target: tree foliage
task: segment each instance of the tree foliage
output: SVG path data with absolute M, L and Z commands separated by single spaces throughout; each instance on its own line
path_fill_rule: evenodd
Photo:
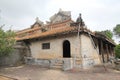
M 13 46 L 15 42 L 15 38 L 13 37 L 15 37 L 15 33 L 14 32 L 10 30 L 6 31 L 3 30 L 1 26 L 0 28 L 0 56 L 5 56 L 10 54 L 13 50 Z
M 113 35 L 112 31 L 108 30 L 104 30 L 106 31 L 100 31 L 110 39 L 112 39 Z
M 118 24 L 117 26 L 116 24 L 116 28 L 115 26 L 113 30 L 115 34 L 116 35 L 119 37 L 120 37 L 120 24 Z
M 120 58 L 120 44 L 118 45 L 116 45 L 115 49 L 115 53 L 117 58 Z
M 105 31 L 97 31 L 97 32 L 102 34 L 106 36 L 107 38 L 112 39 L 113 35 L 112 31 L 108 30 L 103 30 Z

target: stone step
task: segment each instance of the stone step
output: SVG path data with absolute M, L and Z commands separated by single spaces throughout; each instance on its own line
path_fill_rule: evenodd
M 61 69 L 62 67 L 63 66 L 59 66 L 53 65 L 55 66 L 51 66 L 51 68 Z
M 62 66 L 64 64 L 57 63 L 52 65 L 55 66 L 53 65 L 57 66 Z
M 62 68 L 63 64 L 63 60 L 61 59 L 55 59 L 53 60 L 52 61 L 51 68 L 60 68 L 58 69 Z
M 55 62 L 55 64 L 63 64 L 63 62 Z
M 81 59 L 74 59 L 77 61 L 81 61 Z
M 82 63 L 81 59 L 76 59 L 75 62 L 77 64 L 82 64 Z

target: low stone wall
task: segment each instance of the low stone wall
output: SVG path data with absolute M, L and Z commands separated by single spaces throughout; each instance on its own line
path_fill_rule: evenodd
M 0 66 L 16 66 L 22 63 L 23 56 L 21 52 L 23 51 L 20 49 L 16 49 L 13 51 L 14 52 L 10 54 L 10 55 L 2 57 L 0 57 Z
M 115 69 L 119 70 L 120 72 L 120 61 L 116 61 L 118 62 L 115 62 Z
M 73 64 L 73 58 L 62 58 L 58 59 L 60 58 L 56 59 L 37 59 L 30 57 L 25 57 L 25 60 L 26 64 L 33 65 L 39 65 L 44 67 L 53 68 L 54 66 L 54 68 L 59 66 L 60 68 L 61 66 L 62 70 L 68 70 L 72 69 L 74 65 Z
M 24 57 L 25 59 L 25 63 L 31 65 L 39 65 L 45 67 L 50 67 L 50 64 L 51 60 L 43 59 L 37 59 L 30 57 Z

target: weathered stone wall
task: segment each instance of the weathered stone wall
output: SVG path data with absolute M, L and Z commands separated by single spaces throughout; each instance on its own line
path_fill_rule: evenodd
M 70 42 L 71 58 L 73 58 L 72 62 L 74 59 L 74 58 L 82 60 L 82 65 L 84 68 L 88 68 L 91 67 L 96 64 L 100 64 L 101 63 L 100 61 L 98 51 L 97 53 L 98 48 L 95 49 L 93 45 L 89 36 L 87 35 L 82 34 L 78 39 L 78 36 L 76 35 L 71 35 L 57 38 L 44 40 L 31 42 L 30 48 L 31 50 L 31 56 L 34 58 L 42 59 L 57 58 L 63 58 L 63 43 L 66 39 L 67 40 Z M 50 49 L 42 49 L 42 43 L 50 43 Z M 71 65 L 72 65 L 75 67 L 79 65 L 74 65 L 75 63 L 74 61 Z M 81 67 L 81 64 L 80 65 Z
M 17 49 L 15 49 L 13 53 L 12 53 L 8 56 L 0 57 L 0 66 L 12 66 L 19 65 L 20 64 L 22 59 L 23 59 L 23 57 L 21 53 L 21 50 Z
M 2 57 L 0 57 L 0 66 L 16 66 L 21 64 L 24 63 L 24 56 L 28 56 L 26 55 L 29 54 L 28 48 L 27 48 L 23 42 L 17 42 L 14 46 L 14 50 L 10 55 Z
M 46 58 L 44 57 L 49 58 L 50 57 L 51 59 L 51 55 L 53 58 L 62 58 L 63 56 L 63 43 L 66 39 L 67 40 L 70 42 L 71 56 L 74 56 L 74 54 L 77 54 L 76 50 L 78 46 L 76 45 L 78 44 L 77 41 L 78 43 L 77 39 L 78 41 L 77 35 L 73 35 L 75 36 L 66 36 L 68 37 L 64 36 L 65 37 L 51 39 L 45 40 L 40 41 L 32 42 L 30 46 L 31 52 L 33 58 Z M 50 49 L 42 49 L 42 43 L 50 43 Z
M 81 51 L 83 59 L 83 65 L 86 69 L 87 68 L 96 64 L 100 64 L 101 62 L 100 63 L 99 52 L 97 50 L 99 49 L 97 48 L 95 49 L 89 36 L 87 35 L 81 35 Z

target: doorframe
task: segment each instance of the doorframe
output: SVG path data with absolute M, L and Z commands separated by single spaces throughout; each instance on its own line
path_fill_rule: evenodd
M 63 58 L 71 58 L 71 45 L 69 40 L 64 40 L 62 46 L 63 50 L 62 48 L 63 52 Z M 66 49 L 66 50 L 65 51 L 65 49 Z

